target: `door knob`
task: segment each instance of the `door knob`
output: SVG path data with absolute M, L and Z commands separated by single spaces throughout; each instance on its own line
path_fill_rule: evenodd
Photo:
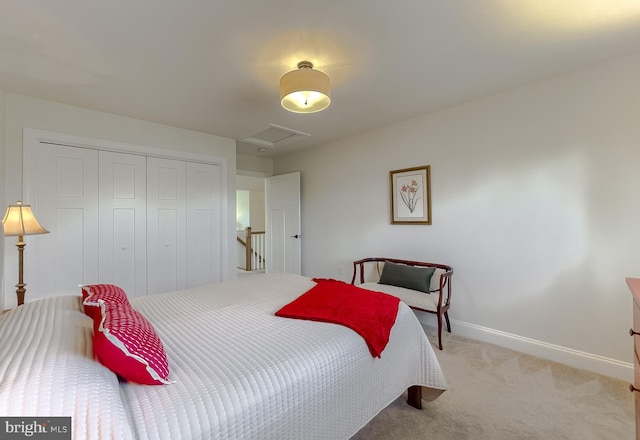
M 640 335 L 640 333 L 633 330 L 634 329 L 629 329 L 629 335 L 632 336 L 636 335 Z
M 298 239 L 299 238 L 301 237 L 297 234 L 291 236 L 290 237 Z

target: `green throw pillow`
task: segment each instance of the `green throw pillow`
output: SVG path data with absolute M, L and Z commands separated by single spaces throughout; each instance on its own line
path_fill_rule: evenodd
M 431 280 L 436 268 L 413 266 L 402 264 L 398 264 L 387 261 L 386 260 L 383 269 L 379 283 L 382 284 L 391 285 L 424 292 L 429 293 Z

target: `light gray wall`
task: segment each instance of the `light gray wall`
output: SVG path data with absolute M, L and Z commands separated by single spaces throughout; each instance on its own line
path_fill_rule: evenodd
M 263 177 L 269 177 L 273 175 L 273 168 L 274 164 L 272 159 L 268 158 L 247 155 L 237 154 L 237 174 L 246 176 Z
M 302 274 L 351 280 L 351 261 L 371 255 L 441 262 L 454 266 L 452 311 L 455 331 L 620 377 L 631 378 L 632 342 L 627 333 L 631 323 L 631 298 L 624 281 L 627 276 L 640 277 L 640 171 L 640 54 L 553 78 L 275 160 L 274 174 L 301 171 L 303 245 Z M 433 226 L 390 225 L 389 170 L 431 164 L 432 180 Z

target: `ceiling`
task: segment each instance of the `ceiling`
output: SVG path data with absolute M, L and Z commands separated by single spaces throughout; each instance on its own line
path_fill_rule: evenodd
M 0 87 L 6 91 L 241 140 L 278 125 L 310 136 L 293 136 L 260 152 L 255 144 L 238 142 L 238 153 L 275 157 L 488 95 L 571 70 L 640 51 L 640 0 L 267 0 L 63 0 L 0 0 Z M 302 60 L 308 60 L 331 77 L 333 101 L 328 109 L 314 114 L 290 114 L 279 105 L 279 78 Z

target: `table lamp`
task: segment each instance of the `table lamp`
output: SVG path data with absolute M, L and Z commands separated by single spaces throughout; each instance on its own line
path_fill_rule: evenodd
M 17 295 L 18 306 L 24 304 L 24 300 L 26 289 L 26 285 L 23 281 L 23 251 L 26 244 L 22 238 L 26 235 L 44 234 L 49 232 L 40 225 L 31 210 L 30 205 L 23 205 L 20 200 L 14 205 L 9 205 L 2 221 L 4 229 L 5 236 L 18 236 L 18 241 L 16 245 L 18 249 L 19 259 L 19 277 L 16 291 Z

